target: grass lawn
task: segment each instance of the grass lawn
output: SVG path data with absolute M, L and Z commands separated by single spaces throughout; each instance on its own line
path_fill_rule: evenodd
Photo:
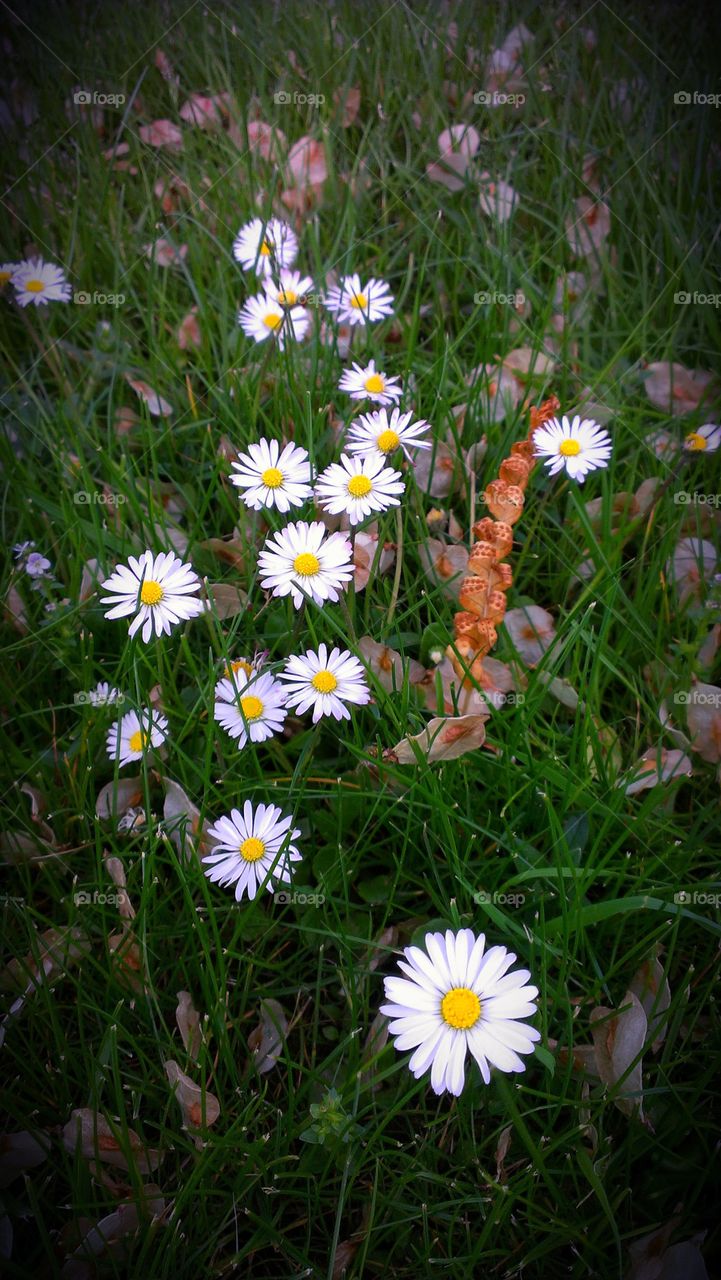
M 718 1275 L 718 1176 L 719 768 L 721 763 L 719 344 L 717 21 L 672 5 L 303 4 L 129 4 L 4 6 L 5 160 L 0 307 L 4 568 L 3 572 L 2 1077 L 0 1248 L 7 1277 L 247 1277 L 259 1280 L 517 1276 L 645 1280 Z M 381 1009 L 406 947 L 428 950 L 427 935 L 466 930 L 514 953 L 536 991 L 523 1072 L 496 1064 L 488 1083 L 468 1053 L 463 1088 L 435 1091 L 428 1071 L 415 1079 Z M 233 461 L 261 438 L 304 448 L 314 481 L 348 449 L 347 427 L 380 406 L 337 388 L 343 371 L 369 362 L 398 384 L 422 445 L 382 455 L 404 490 L 370 521 L 322 510 L 318 492 L 290 510 L 246 505 Z M 360 660 L 362 692 L 343 719 L 290 705 L 276 733 L 241 745 L 257 714 L 234 682 L 261 678 L 238 667 L 229 696 L 240 739 L 218 722 L 214 689 L 234 659 L 279 680 L 289 658 L 326 644 Z M 146 641 L 102 601 L 110 575 L 146 550 L 191 564 L 207 608 Z M 248 803 L 281 810 L 300 856 L 286 882 L 269 873 L 253 899 L 209 878 L 214 823 Z M 291 521 L 319 521 L 353 559 L 334 600 L 295 602 L 266 585 L 264 544 Z M 570 474 L 574 454 L 505 463 L 552 396 L 556 414 L 592 419 L 610 435 L 611 454 L 581 483 Z M 263 285 L 280 283 L 275 248 L 243 266 L 232 250 L 241 226 L 279 217 L 297 235 L 301 293 L 291 317 Z M 483 538 L 474 524 L 513 525 L 490 643 L 462 638 L 485 614 L 467 604 Z M 493 498 L 519 473 L 525 493 L 519 520 Z M 356 289 L 354 325 L 325 305 L 332 288 Z M 388 282 L 393 305 L 371 324 L 372 280 Z M 259 845 L 249 827 L 233 856 L 250 876 Z M 254 295 L 262 312 L 257 342 L 237 316 Z M 135 713 L 120 731 L 135 759 L 106 749 L 110 726 Z M 40 281 L 37 257 L 60 268 L 60 300 Z M 112 706 L 91 694 L 102 680 L 120 695 Z M 455 1046 L 467 1033 L 440 1010 Z M 163 732 L 148 747 L 148 707 Z

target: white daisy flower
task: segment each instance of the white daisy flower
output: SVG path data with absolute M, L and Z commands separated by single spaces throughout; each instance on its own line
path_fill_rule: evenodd
M 586 474 L 593 470 L 606 467 L 611 454 L 611 439 L 608 433 L 590 419 L 583 420 L 576 414 L 571 421 L 564 415 L 560 421 L 554 417 L 533 433 L 533 442 L 537 456 L 545 458 L 550 474 L 554 475 L 564 468 L 571 478 L 583 483 Z
M 266 222 L 260 218 L 255 218 L 241 228 L 237 235 L 233 244 L 233 257 L 240 262 L 244 270 L 254 270 L 257 275 L 266 276 L 281 268 L 293 267 L 298 251 L 298 240 L 290 225 L 273 217 Z
M 269 536 L 258 559 L 262 588 L 271 590 L 275 596 L 291 595 L 294 607 L 299 610 L 305 598 L 313 599 L 320 607 L 328 600 L 336 602 L 354 573 L 351 545 L 345 534 L 338 532 L 328 535 L 325 526 L 319 521 L 308 523 L 298 521 Z
M 684 444 L 684 449 L 694 452 L 700 451 L 715 452 L 721 444 L 721 425 L 711 424 L 706 424 L 699 427 L 698 430 L 687 435 Z
M 250 297 L 238 313 L 237 321 L 246 335 L 259 343 L 273 336 L 282 350 L 287 340 L 301 341 L 308 331 L 310 320 L 305 310 L 299 306 L 285 308 L 275 301 L 268 294 L 264 293 Z
M 378 372 L 372 359 L 365 368 L 354 361 L 351 369 L 343 372 L 338 388 L 341 392 L 346 392 L 355 400 L 369 399 L 383 405 L 388 405 L 400 399 L 402 393 L 398 377 L 387 377 L 385 373 Z
M 94 690 L 90 690 L 87 695 L 87 701 L 94 706 L 102 706 L 111 705 L 123 702 L 125 700 L 125 696 L 119 689 L 112 687 L 108 682 L 100 681 Z
M 269 673 L 255 674 L 247 678 L 240 668 L 231 678 L 220 679 L 215 689 L 214 719 L 237 741 L 240 750 L 250 741 L 261 742 L 281 731 L 287 714 L 285 705 L 286 695 L 283 686 Z
M 246 506 L 258 511 L 264 507 L 274 507 L 284 514 L 293 506 L 301 506 L 312 495 L 310 465 L 307 450 L 290 443 L 286 444 L 281 451 L 278 441 L 263 438 L 256 443 L 249 445 L 247 453 L 243 453 L 231 464 L 237 473 L 230 477 L 233 484 L 246 491 L 240 495 Z
M 339 463 L 331 464 L 318 478 L 315 488 L 316 499 L 322 508 L 332 514 L 346 513 L 352 525 L 356 525 L 373 513 L 382 512 L 393 506 L 398 506 L 405 487 L 401 473 L 385 466 L 385 458 L 377 454 L 352 458 L 343 454 Z
M 149 748 L 159 748 L 167 739 L 168 721 L 166 716 L 151 708 L 145 708 L 140 716 L 134 711 L 129 712 L 118 720 L 110 729 L 107 736 L 107 753 L 111 760 L 118 759 L 120 766 L 142 759 Z
M 195 617 L 204 611 L 204 604 L 192 595 L 201 587 L 201 582 L 190 565 L 182 562 L 172 551 L 153 556 L 152 550 L 145 550 L 139 558 L 129 557 L 128 566 L 120 565 L 107 581 L 102 583 L 102 588 L 114 593 L 101 598 L 101 603 L 114 605 L 112 609 L 105 613 L 105 618 L 114 619 L 137 613 L 129 628 L 129 637 L 133 637 L 142 625 L 142 640 L 147 643 L 154 631 L 158 637 L 163 633 L 169 634 L 172 626 L 181 621 Z
M 40 306 L 52 301 L 70 301 L 72 294 L 72 288 L 61 268 L 38 257 L 21 262 L 16 268 L 11 278 L 12 283 L 16 290 L 16 300 L 20 306 L 25 307 L 29 304 Z
M 467 1050 L 477 1062 L 486 1085 L 490 1082 L 490 1066 L 505 1072 L 522 1072 L 526 1068 L 518 1055 L 533 1052 L 534 1043 L 541 1039 L 538 1029 L 519 1021 L 536 1013 L 538 988 L 526 985 L 530 972 L 524 969 L 508 972 L 517 957 L 501 945 L 485 950 L 485 937 L 464 929 L 426 934 L 423 948 L 411 946 L 404 949 L 405 960 L 398 963 L 406 977 L 391 976 L 384 980 L 387 1003 L 379 1011 L 391 1019 L 389 1030 L 399 1051 L 415 1049 L 408 1066 L 417 1079 L 430 1069 L 430 1083 L 436 1095 L 447 1091 L 458 1097 L 462 1091 Z
M 277 282 L 271 279 L 264 281 L 263 288 L 268 297 L 285 309 L 306 305 L 307 296 L 314 294 L 314 285 L 311 278 L 301 276 L 300 272 L 282 269 L 278 274 Z
M 408 449 L 427 449 L 432 447 L 431 442 L 421 439 L 422 435 L 430 429 L 427 421 L 421 420 L 410 422 L 413 416 L 412 412 L 401 413 L 398 408 L 393 408 L 390 414 L 383 408 L 362 415 L 351 423 L 348 431 L 347 448 L 350 453 L 361 456 L 376 454 L 385 458 L 400 447 L 408 457 Z
M 17 271 L 20 265 L 19 263 L 0 263 L 0 288 L 1 288 L 10 282 Z
M 236 808 L 209 827 L 209 836 L 217 842 L 212 853 L 202 858 L 203 863 L 208 864 L 205 874 L 210 880 L 224 887 L 235 885 L 235 899 L 240 902 L 245 893 L 253 900 L 267 877 L 266 889 L 272 893 L 276 883 L 290 883 L 292 877 L 291 864 L 301 860 L 301 855 L 293 842 L 300 834 L 300 829 L 291 829 L 292 817 L 283 815 L 281 809 L 275 806 L 261 804 L 254 810 L 250 801 L 245 801 L 242 814 Z
M 357 274 L 341 277 L 339 285 L 330 288 L 324 300 L 326 308 L 336 316 L 339 322 L 354 325 L 372 323 L 392 314 L 393 296 L 386 281 L 372 278 L 363 286 Z
M 370 701 L 370 694 L 361 662 L 349 652 L 334 648 L 329 655 L 325 644 L 321 644 L 317 652 L 308 649 L 304 655 L 294 655 L 289 658 L 280 678 L 288 683 L 287 706 L 297 708 L 298 714 L 303 714 L 313 705 L 313 723 L 317 723 L 322 716 L 332 716 L 336 719 L 350 719 L 350 713 L 344 704 L 348 702 L 358 705 L 364 705 Z

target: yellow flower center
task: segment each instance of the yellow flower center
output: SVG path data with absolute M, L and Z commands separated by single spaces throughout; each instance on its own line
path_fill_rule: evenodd
M 333 673 L 328 670 L 321 670 L 312 679 L 311 683 L 316 690 L 322 694 L 327 694 L 332 692 L 337 688 L 338 682 Z
M 295 291 L 288 290 L 286 291 L 279 291 L 277 295 L 277 300 L 281 306 L 293 307 L 296 304 L 298 295 Z
M 366 310 L 368 306 L 368 301 L 367 296 L 363 293 L 353 294 L 350 300 L 351 307 L 360 310 Z
M 382 432 L 378 437 L 376 443 L 379 450 L 384 453 L 389 453 L 396 449 L 400 443 L 400 438 L 395 431 L 389 429 Z
M 154 606 L 158 604 L 162 601 L 164 594 L 163 589 L 159 583 L 153 580 L 145 580 L 142 585 L 140 595 L 140 599 L 143 605 Z
M 368 476 L 360 474 L 352 477 L 348 483 L 348 491 L 351 496 L 355 498 L 359 498 L 368 494 L 372 488 L 372 481 Z
M 313 553 L 305 552 L 300 554 L 294 559 L 293 567 L 296 573 L 303 577 L 308 577 L 316 575 L 320 569 L 320 563 L 317 557 Z
M 261 478 L 264 485 L 272 489 L 275 489 L 281 486 L 283 482 L 283 474 L 277 467 L 269 467 L 262 473 Z
M 445 1022 L 454 1029 L 469 1029 L 474 1026 L 480 1017 L 481 1011 L 481 1005 L 477 995 L 470 989 L 463 987 L 451 989 L 443 998 L 441 1005 L 441 1014 Z
M 40 280 L 29 280 L 24 285 L 25 290 L 34 293 L 40 293 L 44 291 L 46 286 L 44 282 Z
M 275 330 L 282 324 L 282 315 L 270 312 L 263 318 L 263 322 L 268 329 Z
M 260 859 L 263 855 L 265 851 L 265 845 L 263 841 L 255 837 L 247 837 L 240 846 L 240 852 L 242 857 L 249 862 L 254 862 Z
M 146 747 L 148 739 L 148 735 L 140 730 L 138 730 L 130 736 L 128 743 L 129 747 L 132 752 L 142 752 Z
M 230 666 L 225 666 L 225 675 L 237 674 L 241 669 L 249 678 L 253 673 L 253 669 L 252 665 L 244 659 L 231 660 Z
M 385 382 L 381 375 L 374 373 L 367 378 L 364 384 L 366 390 L 370 393 L 380 393 L 384 391 L 385 387 Z
M 11 278 L 11 273 L 7 271 L 0 271 L 0 285 L 6 284 Z
M 246 720 L 251 721 L 258 719 L 263 714 L 264 705 L 261 699 L 253 695 L 248 695 L 240 699 L 240 708 Z
M 688 435 L 685 442 L 688 449 L 694 451 L 702 451 L 706 449 L 708 444 L 706 438 L 699 433 L 693 432 Z
M 570 457 L 577 456 L 581 451 L 581 447 L 579 443 L 576 439 L 567 439 L 561 442 L 559 453 L 565 457 Z
M 260 256 L 266 257 L 271 255 L 271 249 L 267 242 L 264 240 L 261 245 L 260 250 Z

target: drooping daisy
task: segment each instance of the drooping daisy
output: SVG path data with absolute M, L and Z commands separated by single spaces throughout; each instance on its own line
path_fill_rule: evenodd
M 533 442 L 537 456 L 544 458 L 552 476 L 564 468 L 570 477 L 582 484 L 587 473 L 593 470 L 606 467 L 611 454 L 611 439 L 608 433 L 590 419 L 583 420 L 576 414 L 571 421 L 565 414 L 561 420 L 553 418 L 533 433 Z
M 685 449 L 694 452 L 715 452 L 721 444 L 721 425 L 711 424 L 706 424 L 699 427 L 698 430 L 687 435 L 684 444 Z
M 209 834 L 217 843 L 212 853 L 203 857 L 202 862 L 207 865 L 205 875 L 212 881 L 224 887 L 235 885 L 235 901 L 240 901 L 245 893 L 253 900 L 265 880 L 267 889 L 271 893 L 277 883 L 290 883 L 292 876 L 291 864 L 301 860 L 301 855 L 293 842 L 300 834 L 300 829 L 291 829 L 292 817 L 283 815 L 281 809 L 272 805 L 259 804 L 254 811 L 251 801 L 245 801 L 242 814 L 237 808 L 209 828 Z
M 339 285 L 329 288 L 324 301 L 328 310 L 336 316 L 339 322 L 354 325 L 372 323 L 392 314 L 393 296 L 386 281 L 370 278 L 366 285 L 362 285 L 358 274 L 341 277 Z
M 269 673 L 253 674 L 247 678 L 240 669 L 230 678 L 221 679 L 215 687 L 214 719 L 237 741 L 240 750 L 248 741 L 261 742 L 281 731 L 287 714 L 285 688 Z
M 131 639 L 142 626 L 142 639 L 146 644 L 154 632 L 158 637 L 163 633 L 169 634 L 172 626 L 181 621 L 195 617 L 204 611 L 204 603 L 193 596 L 202 584 L 189 564 L 184 563 L 171 551 L 154 556 L 151 550 L 145 550 L 139 558 L 129 557 L 128 566 L 120 565 L 107 581 L 102 583 L 102 588 L 114 593 L 101 598 L 101 603 L 114 605 L 112 609 L 105 613 L 105 618 L 114 619 L 137 613 L 128 629 Z
M 294 607 L 298 610 L 305 599 L 313 599 L 320 607 L 328 600 L 335 602 L 354 573 L 351 545 L 345 534 L 338 532 L 328 535 L 325 526 L 319 521 L 308 523 L 298 521 L 267 537 L 264 550 L 259 555 L 258 562 L 262 588 L 271 590 L 275 596 L 291 595 Z
M 233 244 L 233 255 L 246 271 L 253 270 L 259 275 L 266 276 L 282 268 L 292 267 L 298 252 L 298 240 L 290 225 L 273 217 L 266 222 L 260 218 L 255 218 L 241 228 L 237 235 Z
M 400 447 L 408 457 L 408 449 L 428 449 L 432 447 L 430 442 L 420 438 L 430 429 L 427 421 L 421 420 L 410 422 L 413 416 L 412 412 L 401 413 L 398 408 L 393 408 L 389 416 L 387 409 L 383 408 L 360 416 L 351 423 L 348 431 L 347 448 L 350 453 L 362 456 L 376 454 L 385 458 Z
M 224 665 L 223 669 L 225 678 L 232 681 L 242 682 L 244 678 L 249 679 L 257 673 L 261 666 L 263 661 L 263 655 L 257 655 L 253 660 L 249 660 L 243 657 L 232 659 Z
M 16 268 L 11 278 L 12 283 L 16 290 L 16 300 L 20 306 L 25 307 L 30 304 L 38 306 L 53 301 L 70 301 L 72 294 L 72 288 L 61 268 L 38 257 L 21 262 Z
M 352 526 L 357 524 L 375 512 L 382 512 L 393 506 L 398 506 L 405 487 L 401 473 L 385 466 L 385 459 L 378 454 L 352 458 L 343 453 L 339 463 L 331 464 L 318 478 L 315 488 L 316 498 L 320 506 L 331 514 L 347 513 Z
M 20 264 L 16 263 L 0 263 L 0 288 L 1 288 L 8 284 L 18 269 Z
M 287 340 L 301 341 L 305 337 L 310 323 L 308 315 L 304 308 L 297 306 L 285 308 L 275 301 L 268 294 L 264 293 L 250 297 L 238 313 L 238 322 L 245 334 L 259 343 L 273 336 L 281 350 Z
M 240 454 L 237 461 L 231 463 L 237 473 L 230 477 L 233 484 L 245 491 L 240 496 L 247 507 L 257 510 L 267 507 L 275 507 L 284 514 L 293 506 L 301 506 L 312 495 L 310 465 L 307 450 L 290 443 L 286 444 L 281 451 L 278 441 L 263 438 L 258 442 L 249 445 L 247 453 Z
M 107 736 L 107 753 L 111 760 L 118 758 L 120 766 L 142 759 L 149 748 L 159 748 L 167 738 L 168 722 L 166 716 L 151 708 L 145 708 L 140 716 L 134 711 L 129 712 L 118 720 L 110 729 Z
M 353 361 L 352 369 L 343 372 L 338 389 L 349 394 L 353 400 L 371 400 L 382 405 L 389 405 L 400 398 L 402 393 L 398 377 L 387 377 L 385 373 L 378 372 L 372 359 L 365 368 Z
M 391 1019 L 389 1030 L 399 1051 L 415 1049 L 408 1066 L 417 1079 L 431 1069 L 430 1083 L 436 1095 L 447 1091 L 458 1097 L 462 1091 L 467 1050 L 477 1062 L 486 1085 L 490 1082 L 490 1066 L 505 1072 L 522 1072 L 526 1067 L 518 1055 L 533 1052 L 534 1043 L 541 1039 L 538 1029 L 519 1020 L 536 1014 L 537 987 L 525 985 L 531 973 L 524 969 L 508 972 L 517 957 L 501 945 L 485 950 L 485 936 L 465 929 L 426 934 L 423 948 L 411 946 L 404 949 L 405 960 L 398 963 L 405 977 L 391 976 L 384 981 L 387 1002 L 379 1011 Z
M 263 285 L 264 290 L 268 297 L 284 309 L 307 305 L 307 298 L 314 295 L 314 285 L 311 278 L 301 276 L 300 272 L 282 269 L 279 273 L 277 281 L 272 279 L 266 280 Z
M 88 691 L 87 700 L 94 706 L 100 706 L 113 705 L 124 701 L 125 695 L 119 690 L 113 687 L 107 682 L 102 681 L 97 684 L 96 689 Z
M 350 712 L 344 704 L 348 702 L 358 705 L 368 704 L 371 695 L 366 682 L 363 668 L 358 659 L 348 652 L 334 647 L 329 655 L 325 644 L 321 644 L 316 652 L 308 649 L 304 655 L 294 655 L 289 658 L 280 678 L 288 683 L 287 703 L 288 707 L 296 707 L 299 714 L 303 714 L 313 705 L 313 724 L 323 716 L 332 716 L 336 719 L 350 719 Z

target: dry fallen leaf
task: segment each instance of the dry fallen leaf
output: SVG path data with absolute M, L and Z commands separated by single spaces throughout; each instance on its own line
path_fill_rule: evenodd
M 629 989 L 639 1000 L 644 1010 L 648 1023 L 648 1033 L 653 1053 L 658 1052 L 665 1038 L 667 1029 L 665 1014 L 671 1005 L 671 995 L 669 983 L 656 953 L 644 962 L 631 980 Z
M 643 1121 L 643 1093 L 641 1053 L 647 1038 L 648 1028 L 646 1014 L 637 996 L 629 990 L 624 998 L 620 1013 L 600 1006 L 592 1010 L 590 1017 L 594 1045 L 599 1073 L 603 1083 L 614 1090 L 614 1104 L 627 1116 L 637 1115 Z M 622 1081 L 620 1089 L 614 1088 Z
M 164 148 L 175 151 L 181 151 L 183 147 L 183 136 L 180 128 L 167 119 L 158 119 L 150 124 L 140 126 L 138 132 L 141 140 L 148 145 L 160 148 Z
M 199 857 L 209 852 L 212 844 L 208 822 L 200 823 L 200 812 L 188 797 L 182 787 L 171 779 L 166 779 L 163 819 L 168 829 L 168 835 L 179 853 L 189 859 L 194 851 Z
M 50 1141 L 46 1134 L 37 1135 L 25 1130 L 20 1132 L 0 1134 L 0 1189 L 4 1189 L 22 1173 L 39 1165 L 46 1159 L 50 1148 Z
M 151 415 L 167 417 L 171 415 L 173 411 L 172 406 L 156 391 L 148 384 L 141 380 L 131 378 L 129 374 L 125 376 L 129 385 L 146 404 Z
M 89 1161 L 98 1160 L 125 1171 L 133 1167 L 143 1176 L 156 1170 L 164 1154 L 157 1150 L 147 1150 L 138 1134 L 131 1129 L 124 1132 L 120 1123 L 114 1129 L 100 1113 L 88 1108 L 74 1109 L 62 1132 L 65 1149 L 71 1153 L 78 1151 Z
M 176 1010 L 176 1020 L 186 1052 L 193 1061 L 197 1062 L 202 1040 L 202 1035 L 200 1027 L 200 1015 L 194 1007 L 190 993 L 186 991 L 179 991 L 177 995 L 178 1003 Z
M 258 1072 L 262 1074 L 272 1070 L 281 1056 L 284 1042 L 288 1032 L 288 1021 L 284 1011 L 279 1003 L 271 998 L 260 1002 L 260 1024 L 248 1035 L 248 1046 L 251 1051 L 253 1064 Z
M 413 659 L 404 658 L 400 653 L 389 647 L 378 643 L 368 636 L 363 636 L 359 642 L 358 648 L 360 655 L 378 681 L 387 692 L 394 692 L 402 690 L 406 673 L 410 685 L 421 683 L 426 675 L 425 667 Z
M 220 1114 L 220 1105 L 217 1098 L 207 1090 L 203 1090 L 183 1072 L 173 1059 L 165 1062 L 165 1071 L 181 1109 L 184 1127 L 190 1130 L 197 1130 L 209 1127 L 216 1122 Z
M 452 760 L 481 747 L 485 741 L 485 725 L 489 716 L 482 714 L 474 714 L 456 717 L 434 717 L 420 734 L 404 738 L 392 748 L 384 752 L 383 759 L 391 763 L 408 764 L 418 763 L 418 753 L 422 754 L 429 763 Z
M 213 612 L 219 620 L 225 620 L 236 616 L 245 611 L 248 605 L 248 596 L 242 589 L 225 583 L 207 584 L 207 594 Z
M 626 794 L 631 795 L 670 781 L 677 781 L 686 776 L 691 776 L 693 771 L 690 759 L 681 749 L 652 749 L 635 765 L 630 775 L 631 781 L 619 780 L 616 785 L 623 786 Z
M 96 803 L 96 815 L 99 820 L 109 820 L 116 821 L 131 809 L 142 803 L 144 795 L 144 785 L 141 777 L 127 777 L 114 780 L 104 785 L 98 795 Z

